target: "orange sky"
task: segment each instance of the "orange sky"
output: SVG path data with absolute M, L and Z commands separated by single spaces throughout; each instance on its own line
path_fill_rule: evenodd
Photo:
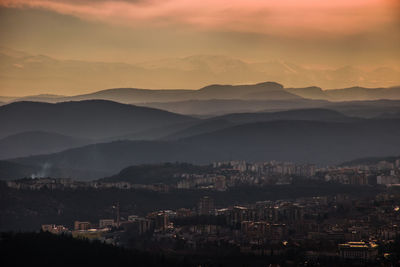
M 104 62 L 119 62 L 133 64 L 170 59 L 178 66 L 184 63 L 173 61 L 196 55 L 220 55 L 253 63 L 276 61 L 292 63 L 304 67 L 335 69 L 345 68 L 339 77 L 353 77 L 346 83 L 337 83 L 325 74 L 321 76 L 310 75 L 309 80 L 287 77 L 281 81 L 290 86 L 316 85 L 331 89 L 340 86 L 380 86 L 397 85 L 399 80 L 394 78 L 400 69 L 400 0 L 181 0 L 123 0 L 119 1 L 97 0 L 0 0 L 0 47 L 26 52 L 32 55 L 42 54 L 56 59 Z M 27 63 L 16 60 L 9 64 L 0 62 L 3 77 L 0 81 L 0 94 L 15 95 L 46 93 L 73 94 L 65 89 L 74 86 L 74 93 L 88 92 L 98 89 L 98 85 L 79 76 L 79 83 L 73 82 L 69 76 L 64 76 L 65 82 L 58 78 L 63 73 L 45 60 L 39 66 L 28 65 L 37 72 L 28 72 Z M 179 76 L 171 78 L 168 83 L 154 84 L 154 80 L 120 80 L 118 71 L 111 77 L 116 81 L 103 86 L 131 86 L 164 88 L 199 87 L 209 82 L 224 83 L 240 83 L 257 82 L 265 78 L 236 80 L 224 79 L 204 80 L 201 75 L 208 73 L 206 69 L 186 83 L 182 83 Z M 387 68 L 384 75 L 373 77 L 366 83 L 364 77 L 348 66 L 369 70 L 379 69 L 378 73 Z M 31 86 L 32 80 L 41 78 L 41 82 Z M 220 62 L 219 69 L 226 64 Z
M 0 0 L 1 5 L 7 7 L 32 8 L 43 8 L 63 14 L 73 15 L 82 19 L 103 21 L 107 23 L 127 25 L 133 27 L 143 27 L 188 26 L 201 30 L 227 30 L 231 31 L 264 33 L 282 35 L 306 35 L 331 33 L 332 34 L 351 34 L 368 31 L 398 22 L 398 1 L 394 0 L 337 0 L 333 1 L 319 0 L 205 0 L 198 1 L 188 0 L 144 0 L 122 1 L 94 0 L 73 1 L 59 0 L 54 1 L 44 0 Z

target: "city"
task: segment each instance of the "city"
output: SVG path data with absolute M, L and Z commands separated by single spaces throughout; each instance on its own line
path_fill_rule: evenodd
M 216 253 L 239 253 L 243 255 L 256 255 L 262 257 L 282 257 L 295 264 L 303 263 L 316 264 L 328 261 L 339 262 L 360 262 L 373 264 L 394 262 L 398 256 L 393 248 L 400 232 L 400 189 L 399 185 L 400 171 L 400 157 L 392 161 L 379 161 L 374 164 L 320 168 L 312 164 L 295 164 L 272 161 L 254 164 L 242 161 L 216 162 L 212 165 L 211 173 L 204 174 L 196 173 L 175 174 L 176 183 L 143 185 L 126 182 L 75 182 L 70 179 L 56 179 L 46 178 L 26 179 L 6 182 L 8 187 L 18 190 L 76 190 L 80 188 L 130 190 L 143 190 L 154 191 L 166 194 L 175 190 L 197 190 L 205 193 L 193 207 L 151 211 L 146 214 L 130 214 L 117 200 L 112 207 L 114 216 L 91 221 L 71 221 L 61 225 L 49 223 L 41 225 L 41 231 L 71 236 L 80 239 L 98 240 L 107 244 L 145 251 L 161 251 L 181 255 L 195 254 L 212 256 Z M 375 195 L 359 196 L 347 193 L 337 193 L 304 197 L 260 201 L 229 206 L 222 206 L 206 192 L 229 190 L 233 187 L 244 187 L 286 186 L 296 183 L 317 183 L 341 184 L 349 186 L 368 187 L 379 187 Z
M 0 0 L 0 266 L 74 267 L 78 266 L 197 267 L 393 267 L 400 265 L 400 0 L 116 0 Z

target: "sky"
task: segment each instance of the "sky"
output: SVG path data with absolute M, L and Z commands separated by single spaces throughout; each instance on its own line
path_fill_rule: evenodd
M 222 55 L 242 60 L 249 63 L 279 60 L 291 62 L 308 68 L 337 68 L 345 66 L 356 66 L 365 70 L 381 67 L 400 68 L 400 1 L 396 0 L 246 0 L 124 0 L 120 1 L 96 0 L 0 0 L 0 46 L 36 55 L 40 54 L 61 60 L 74 60 L 104 62 L 120 62 L 132 64 L 169 58 L 180 58 L 196 55 Z M 19 95 L 23 94 L 48 92 L 49 87 L 30 92 L 17 86 L 12 86 L 12 81 L 0 76 L 0 89 L 7 94 Z M 57 93 L 63 93 L 67 88 L 61 85 Z M 166 87 L 175 87 L 172 82 Z M 139 84 L 146 87 L 146 81 Z M 25 75 L 19 79 L 28 79 Z

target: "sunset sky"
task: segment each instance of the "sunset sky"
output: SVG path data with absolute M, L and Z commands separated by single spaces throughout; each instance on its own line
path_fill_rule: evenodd
M 322 68 L 336 68 L 350 65 L 366 69 L 381 67 L 399 68 L 400 56 L 400 1 L 396 0 L 249 0 L 131 0 L 119 1 L 97 0 L 0 0 L 0 46 L 36 55 L 41 54 L 63 60 L 71 59 L 89 61 L 122 62 L 131 64 L 168 58 L 177 58 L 200 54 L 228 56 L 250 62 L 281 60 L 292 62 L 305 67 Z M 9 95 L 13 93 L 8 82 L 1 90 Z M 16 95 L 28 93 L 24 91 L 15 91 Z

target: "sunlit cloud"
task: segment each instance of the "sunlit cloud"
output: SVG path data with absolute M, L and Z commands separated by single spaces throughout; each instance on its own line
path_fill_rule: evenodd
M 216 0 L 203 0 L 199 1 L 187 0 L 143 0 L 121 1 L 97 0 L 72 1 L 60 0 L 56 1 L 42 0 L 0 0 L 0 6 L 16 8 L 39 8 L 49 10 L 63 14 L 72 15 L 83 19 L 101 21 L 106 23 L 121 24 L 133 27 L 189 27 L 196 30 L 229 31 L 240 32 L 252 32 L 264 34 L 287 35 L 317 35 L 321 33 L 338 34 L 355 34 L 375 30 L 397 22 L 399 13 L 395 13 L 398 7 L 396 0 L 337 0 L 333 1 L 317 0 Z

